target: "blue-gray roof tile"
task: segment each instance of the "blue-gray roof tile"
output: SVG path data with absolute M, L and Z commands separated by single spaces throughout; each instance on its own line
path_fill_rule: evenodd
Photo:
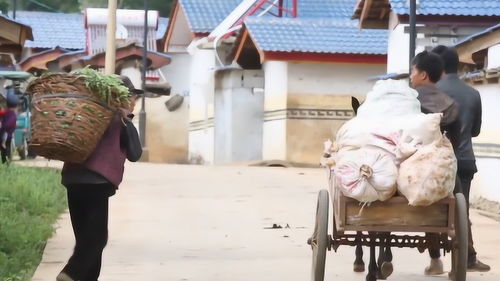
M 264 51 L 293 52 L 328 53 L 359 54 L 378 54 L 383 55 L 387 54 L 387 30 L 360 30 L 356 21 L 346 20 L 316 19 L 311 18 L 307 19 L 260 18 L 250 17 L 244 22 L 252 38 L 255 42 L 258 48 Z
M 298 0 L 298 17 L 305 18 L 303 17 L 326 18 L 351 18 L 354 8 L 358 0 Z
M 446 15 L 469 16 L 500 16 L 500 0 L 467 0 L 469 1 L 461 0 L 419 0 L 418 5 L 417 14 L 422 15 Z M 396 14 L 409 14 L 409 0 L 390 0 L 391 7 Z
M 199 33 L 209 33 L 223 21 L 241 2 L 241 0 L 179 0 L 179 2 L 188 19 L 188 23 L 190 27 L 191 31 Z
M 26 41 L 25 47 L 30 48 L 51 48 L 58 46 L 68 49 L 85 49 L 85 33 L 83 15 L 81 14 L 70 14 L 46 12 L 26 11 L 16 11 L 16 20 L 31 27 L 33 32 L 34 41 Z

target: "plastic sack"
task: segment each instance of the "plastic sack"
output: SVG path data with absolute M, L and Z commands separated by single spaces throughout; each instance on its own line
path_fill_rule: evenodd
M 428 145 L 422 146 L 408 159 L 401 163 L 397 180 L 398 190 L 409 200 L 409 205 L 416 206 L 427 206 L 448 196 L 454 190 L 457 167 L 457 163 L 451 143 L 444 135 L 442 138 Z
M 349 151 L 337 154 L 337 160 L 334 170 L 335 183 L 336 187 L 340 189 L 345 196 L 356 199 L 361 202 L 372 202 L 378 200 L 384 201 L 393 196 L 396 190 L 397 169 L 390 155 L 378 149 L 365 148 L 354 151 Z
M 376 82 L 372 89 L 367 95 L 365 100 L 358 109 L 357 116 L 363 118 L 368 118 L 381 117 L 388 118 L 396 116 L 402 116 L 412 114 L 417 114 L 421 112 L 420 103 L 417 98 L 418 94 L 417 91 L 409 87 L 407 82 L 400 80 L 390 80 L 380 80 Z
M 442 114 L 425 114 L 419 113 L 391 119 L 382 118 L 365 118 L 355 117 L 344 124 L 337 133 L 336 140 L 336 148 L 340 151 L 344 151 L 355 150 L 363 147 L 370 146 L 380 148 L 391 154 L 395 158 L 397 165 L 415 153 L 419 146 L 429 144 L 441 138 L 441 134 L 439 125 L 441 120 Z

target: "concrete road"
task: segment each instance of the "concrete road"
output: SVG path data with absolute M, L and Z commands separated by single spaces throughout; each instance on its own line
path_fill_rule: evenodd
M 317 192 L 326 185 L 324 170 L 318 169 L 266 168 L 227 166 L 221 167 L 199 166 L 180 166 L 138 163 L 127 165 L 125 179 L 118 193 L 111 200 L 110 239 L 105 252 L 101 281 L 167 281 L 188 280 L 211 281 L 310 281 L 311 250 L 305 242 L 312 232 Z M 475 238 L 480 259 L 493 267 L 490 273 L 470 273 L 468 281 L 500 281 L 500 223 L 473 212 Z M 72 251 L 73 240 L 68 213 L 59 220 L 57 233 L 48 243 L 41 263 L 34 276 L 33 281 L 53 281 Z M 447 280 L 447 275 L 436 277 L 423 277 L 423 270 L 428 260 L 427 255 L 411 249 L 394 249 L 395 271 L 390 280 L 416 281 L 421 280 Z M 346 247 L 327 254 L 327 270 L 325 280 L 364 280 L 365 274 L 351 272 L 355 249 Z M 285 227 L 280 229 L 269 229 L 274 224 Z M 445 259 L 448 270 L 450 254 Z

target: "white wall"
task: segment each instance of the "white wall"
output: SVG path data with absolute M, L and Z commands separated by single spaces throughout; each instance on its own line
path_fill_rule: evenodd
M 188 107 L 189 102 L 189 70 L 190 56 L 186 53 L 170 54 L 172 57 L 172 63 L 160 69 L 161 73 L 172 88 L 170 97 L 161 97 L 147 100 L 147 110 L 152 114 L 148 114 L 148 129 L 151 133 L 151 137 L 148 138 L 148 146 L 160 146 L 163 148 L 150 154 L 150 160 L 158 159 L 154 162 L 181 163 L 187 163 L 189 111 Z M 166 109 L 165 102 L 178 93 L 185 97 L 183 104 L 177 109 L 171 112 Z
M 279 61 L 267 61 L 263 66 L 265 79 L 264 100 L 264 110 L 266 113 L 276 111 L 287 109 L 288 79 L 288 63 Z M 286 159 L 286 112 L 284 117 L 280 116 L 272 118 L 266 116 L 264 119 L 263 130 L 263 149 L 262 153 L 263 160 L 282 160 Z
M 189 152 L 188 159 L 204 159 L 203 163 L 213 163 L 214 157 L 214 143 L 213 122 L 211 121 L 214 116 L 214 80 L 215 60 L 214 51 L 210 49 L 195 49 L 190 62 L 190 70 L 189 74 L 190 78 L 189 119 L 190 124 L 189 143 Z M 193 121 L 203 127 L 203 133 L 199 133 L 199 128 L 193 128 Z M 205 121 L 202 123 L 199 121 Z
M 252 70 L 233 70 L 219 73 L 216 76 L 215 107 L 215 116 L 214 120 L 215 128 L 215 163 L 246 162 L 260 160 L 262 156 L 262 140 L 264 100 L 264 95 L 263 91 L 254 91 L 255 88 L 259 89 L 263 87 L 263 75 L 262 71 Z
M 499 173 L 500 169 L 500 148 L 494 150 L 498 151 L 495 153 L 485 151 L 476 145 L 480 144 L 494 145 L 500 147 L 500 115 L 497 113 L 500 106 L 500 84 L 487 84 L 483 85 L 472 85 L 481 93 L 482 107 L 482 122 L 481 133 L 479 137 L 472 139 L 475 145 L 476 160 L 478 168 L 478 172 L 474 178 L 471 190 L 471 202 L 480 197 L 490 200 L 500 202 L 500 189 L 499 187 L 500 177 Z
M 263 149 L 262 154 L 263 160 L 286 160 L 286 154 L 287 150 L 286 141 L 286 119 L 281 119 L 277 120 L 268 121 L 264 122 L 263 131 Z
M 193 164 L 214 164 L 214 129 L 213 124 L 211 127 L 207 127 L 204 129 L 194 130 L 190 130 L 189 135 L 189 162 Z
M 288 83 L 287 90 L 289 94 L 332 95 L 364 95 L 370 90 L 374 82 L 367 79 L 378 75 L 385 74 L 386 68 L 385 64 L 366 64 L 328 63 L 317 63 L 295 62 L 290 62 L 288 65 Z M 270 83 L 267 79 L 265 83 Z
M 500 158 L 483 158 L 479 157 L 476 159 L 476 163 L 478 170 L 473 180 L 470 193 L 470 201 L 473 202 L 481 197 L 486 199 L 500 203 L 500 187 L 499 189 L 500 176 L 497 174 L 500 169 Z
M 496 44 L 498 45 L 493 46 L 488 49 L 488 56 L 487 54 L 488 59 L 487 64 L 487 68 L 491 69 L 500 67 L 500 44 Z

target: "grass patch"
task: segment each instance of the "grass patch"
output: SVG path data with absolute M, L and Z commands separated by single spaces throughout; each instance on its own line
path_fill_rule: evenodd
M 60 182 L 60 171 L 53 169 L 22 167 L 14 165 L 8 166 L 0 165 L 0 281 L 26 281 L 30 280 L 41 259 L 42 253 L 47 240 L 54 232 L 53 225 L 59 215 L 66 207 L 66 193 Z

